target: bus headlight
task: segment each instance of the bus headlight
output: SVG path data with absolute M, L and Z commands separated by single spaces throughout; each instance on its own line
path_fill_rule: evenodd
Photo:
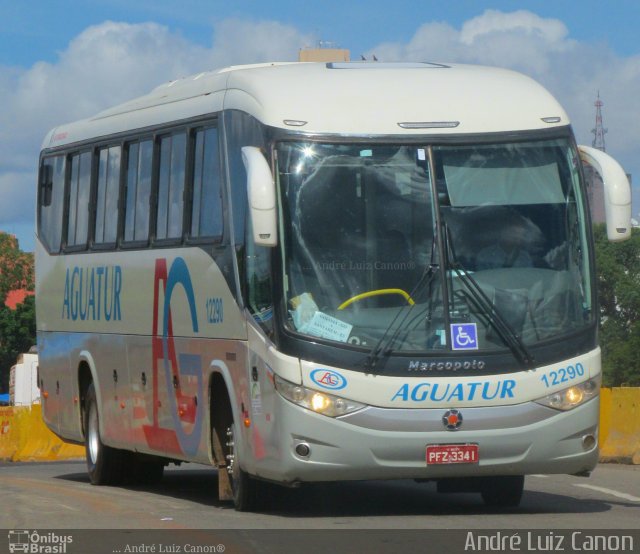
M 275 385 L 276 389 L 284 398 L 297 405 L 323 415 L 331 417 L 337 417 L 365 408 L 364 404 L 315 390 L 309 389 L 301 385 L 298 385 L 285 380 L 276 375 L 275 378 Z
M 559 410 L 565 411 L 570 410 L 584 403 L 598 395 L 600 389 L 601 377 L 597 376 L 584 382 L 567 388 L 546 396 L 535 401 L 539 404 Z

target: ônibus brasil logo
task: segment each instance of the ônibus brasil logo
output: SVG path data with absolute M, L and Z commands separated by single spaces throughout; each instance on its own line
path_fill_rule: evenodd
M 321 368 L 322 369 L 317 369 L 311 372 L 310 377 L 313 382 L 324 388 L 332 390 L 340 390 L 347 386 L 347 379 L 339 373 L 332 370 Z
M 20 530 L 11 530 L 8 532 L 9 550 L 11 554 L 22 552 L 22 553 L 45 554 L 63 554 L 67 553 L 67 546 L 73 542 L 73 537 L 70 535 L 60 535 L 53 532 L 39 533 L 38 531 Z

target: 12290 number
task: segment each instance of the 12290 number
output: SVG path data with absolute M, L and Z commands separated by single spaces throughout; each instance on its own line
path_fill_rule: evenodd
M 569 382 L 585 375 L 585 371 L 584 366 L 580 363 L 578 363 L 574 366 L 569 364 L 566 368 L 562 368 L 552 371 L 547 375 L 542 375 L 541 380 L 547 388 Z

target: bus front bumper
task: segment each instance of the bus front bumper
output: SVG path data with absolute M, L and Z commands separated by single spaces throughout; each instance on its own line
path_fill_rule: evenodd
M 306 482 L 375 479 L 435 479 L 476 476 L 543 474 L 584 474 L 592 470 L 598 462 L 598 444 L 599 396 L 570 411 L 562 412 L 530 402 L 513 406 L 459 409 L 464 418 L 459 430 L 449 431 L 442 422 L 445 409 L 387 409 L 371 407 L 339 418 L 326 417 L 299 407 L 277 395 L 276 424 L 263 438 L 262 450 L 267 455 L 246 457 L 246 471 L 259 477 L 291 484 Z M 427 445 L 458 445 L 478 444 L 479 461 L 472 463 L 426 464 L 426 449 Z

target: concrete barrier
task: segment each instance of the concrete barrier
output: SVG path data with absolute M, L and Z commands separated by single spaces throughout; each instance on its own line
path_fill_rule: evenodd
M 612 389 L 608 388 L 602 388 L 600 398 L 600 411 L 599 434 L 598 440 L 601 452 L 601 459 L 602 457 L 602 451 L 603 445 L 607 443 L 611 425 L 611 413 L 612 393 Z
M 0 460 L 21 461 L 47 461 L 77 459 L 81 459 L 85 457 L 84 447 L 65 443 L 47 428 L 42 419 L 40 404 L 35 404 L 31 406 L 0 408 Z
M 621 387 L 620 388 L 602 389 L 601 399 L 600 430 L 600 460 L 606 462 L 615 462 L 640 464 L 640 387 Z
M 0 407 L 0 460 L 23 461 L 44 461 L 78 459 L 85 457 L 84 447 L 66 443 L 61 440 L 48 429 L 42 420 L 40 405 L 36 404 L 30 407 Z M 599 437 L 601 461 L 640 464 L 640 388 L 603 388 L 601 392 L 600 426 Z
M 16 433 L 17 426 L 14 420 L 14 408 L 10 407 L 0 407 L 0 460 L 10 460 L 17 449 L 18 440 L 17 431 Z

